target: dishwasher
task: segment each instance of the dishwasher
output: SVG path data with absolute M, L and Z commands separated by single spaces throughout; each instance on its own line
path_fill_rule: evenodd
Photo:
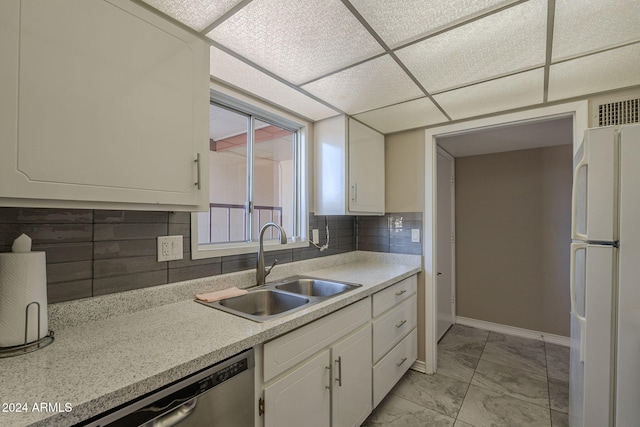
M 254 427 L 254 369 L 255 365 L 254 350 L 250 349 L 173 384 L 120 407 L 105 415 L 98 416 L 82 426 L 91 427 L 169 427 L 173 426 L 188 427 L 210 426 L 215 427 Z

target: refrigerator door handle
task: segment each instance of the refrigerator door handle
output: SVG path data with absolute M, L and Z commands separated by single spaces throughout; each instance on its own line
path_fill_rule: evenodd
M 570 269 L 570 291 L 571 313 L 576 319 L 580 326 L 580 356 L 579 358 L 580 362 L 584 363 L 586 329 L 586 317 L 579 314 L 577 306 L 576 289 L 576 257 L 577 251 L 584 249 L 585 251 L 589 245 L 586 243 L 572 243 L 571 246 Z
M 579 173 L 581 169 L 588 166 L 587 153 L 587 147 L 586 140 L 583 144 L 583 155 L 581 159 L 574 169 L 572 188 L 572 208 L 571 231 L 571 235 L 572 239 L 576 240 L 580 240 L 587 241 L 588 239 L 587 235 L 577 232 L 577 203 L 578 185 L 578 181 Z M 585 224 L 586 227 L 586 221 Z

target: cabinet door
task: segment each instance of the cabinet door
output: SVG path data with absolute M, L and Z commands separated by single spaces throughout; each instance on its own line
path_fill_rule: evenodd
M 385 187 L 384 136 L 370 128 L 352 119 L 349 119 L 349 186 L 348 190 L 349 198 L 349 212 L 356 213 L 383 214 L 385 209 Z
M 292 427 L 296 426 L 315 427 L 330 427 L 331 396 L 330 387 L 331 380 L 330 351 L 328 348 L 299 367 L 264 389 L 265 409 L 265 427 Z
M 206 185 L 209 94 L 208 47 L 204 41 L 132 2 L 119 0 L 4 1 L 0 7 L 2 22 L 0 53 L 4 63 L 0 68 L 0 92 L 7 101 L 2 108 L 7 113 L 0 123 L 0 203 L 5 205 L 10 198 L 28 205 L 44 199 L 57 201 L 53 205 L 67 206 L 68 201 L 122 203 L 144 205 L 203 206 L 208 194 L 207 185 L 197 188 L 198 168 L 194 161 L 200 152 L 201 157 L 200 182 Z
M 371 395 L 372 391 L 372 363 L 371 356 L 372 348 L 371 325 L 369 323 L 358 331 L 335 344 L 332 348 L 332 357 L 334 366 L 333 373 L 334 377 L 333 392 L 332 427 L 356 427 L 361 425 L 370 413 L 372 409 Z

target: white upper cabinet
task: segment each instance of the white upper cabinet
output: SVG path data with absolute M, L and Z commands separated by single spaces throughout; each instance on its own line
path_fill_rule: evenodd
M 385 210 L 384 136 L 378 132 L 350 118 L 339 116 L 319 121 L 314 124 L 315 200 L 316 215 L 383 215 Z
M 0 155 L 0 206 L 85 207 L 111 207 L 138 209 L 206 210 L 208 203 L 208 167 L 209 49 L 205 41 L 130 1 L 122 0 L 23 0 L 0 3 Z M 199 155 L 204 161 L 195 162 Z

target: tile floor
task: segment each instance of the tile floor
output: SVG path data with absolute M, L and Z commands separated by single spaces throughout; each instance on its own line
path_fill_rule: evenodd
M 495 333 L 455 324 L 438 343 L 438 372 L 434 375 L 426 375 L 410 370 L 405 375 L 365 422 L 362 426 L 407 427 L 444 426 L 466 427 L 503 426 L 507 427 L 524 426 L 557 427 L 568 426 L 569 362 L 569 348 L 561 346 L 523 338 Z

